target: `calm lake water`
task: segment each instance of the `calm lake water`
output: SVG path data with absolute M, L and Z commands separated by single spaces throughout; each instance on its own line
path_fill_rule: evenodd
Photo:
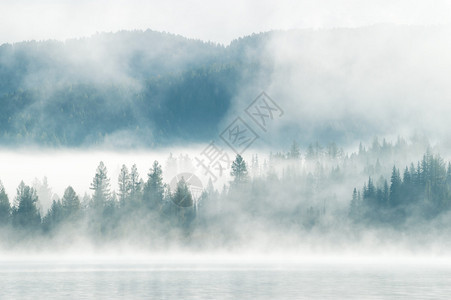
M 450 265 L 404 264 L 366 264 L 318 263 L 286 264 L 157 264 L 135 263 L 81 263 L 29 262 L 0 262 L 0 299 L 153 299 L 333 299 L 451 299 L 451 269 Z

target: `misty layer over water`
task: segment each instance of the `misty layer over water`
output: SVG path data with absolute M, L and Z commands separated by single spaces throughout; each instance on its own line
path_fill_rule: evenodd
M 162 299 L 248 299 L 252 298 L 265 299 L 366 299 L 396 298 L 417 299 L 447 299 L 451 290 L 451 267 L 447 264 L 417 264 L 389 263 L 383 261 L 362 263 L 344 263 L 340 262 L 280 264 L 275 263 L 248 263 L 208 264 L 184 262 L 155 264 L 143 262 L 121 263 L 108 262 L 98 263 L 54 263 L 46 261 L 24 262 L 0 262 L 0 280 L 2 284 L 1 298 L 28 299 L 37 295 L 46 299 L 66 297 L 74 298 L 117 299 L 126 298 L 145 299 L 150 295 Z
M 335 254 L 363 253 L 375 255 L 382 251 L 386 253 L 402 252 L 428 254 L 443 254 L 451 247 L 449 241 L 449 201 L 445 192 L 451 179 L 451 168 L 437 155 L 431 154 L 432 148 L 422 140 L 406 140 L 399 138 L 394 142 L 375 139 L 370 146 L 362 145 L 348 153 L 333 142 L 326 145 L 314 144 L 303 150 L 294 142 L 288 151 L 264 154 L 249 151 L 240 162 L 241 176 L 229 167 L 215 184 L 200 176 L 203 172 L 194 159 L 202 153 L 202 147 L 164 150 L 152 152 L 88 152 L 66 151 L 36 152 L 35 157 L 26 152 L 5 152 L 0 163 L 7 196 L 1 196 L 11 204 L 10 213 L 6 210 L 5 223 L 0 232 L 2 250 L 6 253 L 65 253 L 82 252 L 124 253 L 189 250 L 204 253 L 221 250 L 242 252 L 267 253 L 294 251 L 301 253 Z M 181 207 L 175 201 L 178 188 L 169 186 L 171 179 L 180 172 L 193 172 L 203 179 L 202 193 L 195 198 L 189 207 Z M 398 172 L 415 162 L 408 176 L 420 174 L 421 180 L 414 186 L 420 197 L 413 202 L 405 192 L 403 183 Z M 135 163 L 138 169 L 135 194 L 122 189 L 118 175 Z M 399 194 L 388 197 L 393 184 L 390 175 L 393 171 L 401 188 Z M 444 188 L 432 190 L 422 183 L 427 179 Z M 91 189 L 99 176 L 103 176 L 103 186 Z M 21 208 L 26 201 L 34 201 L 29 210 Z M 433 167 L 439 176 L 432 177 L 426 172 Z M 47 176 L 47 186 L 34 180 Z M 26 182 L 13 193 L 21 179 Z M 26 196 L 35 186 L 36 195 Z M 122 186 L 129 186 L 128 176 Z M 235 165 L 239 159 L 231 156 Z

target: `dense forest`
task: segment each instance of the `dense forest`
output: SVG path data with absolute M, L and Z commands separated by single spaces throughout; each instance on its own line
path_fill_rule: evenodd
M 101 161 L 91 182 L 91 193 L 80 196 L 70 185 L 61 197 L 53 195 L 53 202 L 47 212 L 42 210 L 38 194 L 42 194 L 42 186 L 29 186 L 21 182 L 14 197 L 7 196 L 4 188 L 0 183 L 0 218 L 3 247 L 13 247 L 27 240 L 39 238 L 61 240 L 66 243 L 72 239 L 89 239 L 95 246 L 111 241 L 125 241 L 145 247 L 164 249 L 172 245 L 222 246 L 245 241 L 262 235 L 275 236 L 289 234 L 290 238 L 304 236 L 310 232 L 328 232 L 356 230 L 360 228 L 390 228 L 401 231 L 415 230 L 416 226 L 432 223 L 449 212 L 451 200 L 451 166 L 431 150 L 426 141 L 418 138 L 408 142 L 401 138 L 392 143 L 375 139 L 368 149 L 361 144 L 358 151 L 348 154 L 334 143 L 324 146 L 318 143 L 311 144 L 301 154 L 301 147 L 295 141 L 287 152 L 272 153 L 261 162 L 255 153 L 247 162 L 242 156 L 237 155 L 230 168 L 230 181 L 222 187 L 214 186 L 210 178 L 200 194 L 195 195 L 186 180 L 182 177 L 173 189 L 163 181 L 163 167 L 157 160 L 153 163 L 147 175 L 143 177 L 138 173 L 136 165 L 129 167 L 123 165 L 118 178 L 112 182 L 106 167 Z M 420 162 L 406 164 L 403 174 L 392 162 L 404 163 L 411 156 L 416 156 L 423 147 L 427 150 Z M 370 176 L 361 190 L 351 187 L 357 182 L 363 183 L 365 176 Z
M 74 147 L 94 146 L 137 147 L 181 145 L 187 142 L 206 142 L 213 139 L 263 91 L 276 101 L 285 112 L 271 136 L 263 137 L 266 144 L 289 146 L 293 137 L 305 148 L 313 139 L 325 143 L 331 140 L 347 145 L 376 135 L 387 136 L 393 132 L 408 135 L 399 125 L 424 132 L 434 139 L 439 131 L 434 126 L 436 117 L 447 112 L 448 86 L 434 76 L 451 73 L 438 58 L 449 49 L 445 42 L 450 30 L 446 27 L 439 31 L 426 27 L 381 25 L 351 29 L 271 31 L 239 38 L 226 45 L 185 38 L 177 35 L 149 30 L 97 34 L 90 37 L 63 41 L 30 41 L 0 45 L 0 146 L 28 145 Z M 403 114 L 392 116 L 391 112 L 402 111 L 407 105 L 420 115 L 425 108 L 411 103 L 427 103 L 434 100 L 435 105 L 428 107 L 429 117 L 419 119 L 414 123 Z M 430 90 L 443 91 L 432 99 L 427 95 Z M 387 63 L 386 57 L 393 57 L 392 63 Z M 431 49 L 430 44 L 443 45 Z M 372 110 L 379 111 L 373 115 L 367 115 Z M 425 73 L 433 79 L 424 80 Z
M 368 182 L 364 184 L 362 190 L 354 189 L 351 203 L 350 216 L 355 220 L 359 222 L 373 222 L 391 224 L 405 224 L 406 218 L 414 216 L 426 219 L 432 219 L 441 213 L 450 209 L 451 201 L 451 163 L 445 164 L 444 160 L 438 155 L 434 156 L 429 150 L 417 164 L 411 163 L 409 167 L 407 165 L 402 174 L 396 166 L 393 167 L 391 176 L 388 183 L 386 178 L 380 177 L 375 184 L 373 178 L 369 177 Z
M 109 141 L 115 143 L 114 133 L 124 137 L 133 133 L 144 146 L 166 144 L 175 140 L 205 141 L 214 137 L 218 131 L 218 125 L 229 110 L 231 100 L 238 91 L 238 84 L 252 83 L 259 73 L 269 66 L 260 63 L 258 58 L 250 54 L 250 49 L 258 48 L 265 35 L 253 36 L 234 41 L 228 47 L 198 40 L 192 40 L 175 35 L 148 30 L 140 31 L 97 34 L 93 37 L 62 42 L 52 41 L 33 41 L 0 45 L 0 145 L 23 144 L 34 144 L 52 146 L 86 146 Z

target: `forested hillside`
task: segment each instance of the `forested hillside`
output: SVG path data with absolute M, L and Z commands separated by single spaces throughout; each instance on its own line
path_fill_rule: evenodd
M 451 74 L 450 64 L 438 58 L 451 50 L 449 43 L 445 42 L 451 31 L 450 27 L 442 26 L 438 30 L 426 27 L 381 25 L 352 29 L 274 31 L 256 34 L 237 39 L 225 46 L 149 30 L 98 34 L 91 37 L 64 41 L 30 41 L 0 46 L 0 145 L 89 146 L 96 144 L 129 147 L 165 146 L 190 142 L 204 142 L 213 139 L 264 90 L 285 112 L 270 131 L 271 136 L 261 136 L 267 144 L 288 147 L 294 137 L 304 147 L 308 141 L 317 140 L 324 143 L 333 140 L 343 145 L 351 145 L 360 140 L 367 141 L 371 136 L 412 135 L 418 130 L 432 139 L 443 139 L 445 134 L 438 121 L 448 116 L 451 110 L 447 103 L 451 94 L 448 83 L 442 80 Z M 421 116 L 412 121 L 411 115 Z
M 262 36 L 255 36 L 235 41 L 227 47 L 197 40 L 191 40 L 175 35 L 147 30 L 140 31 L 97 34 L 93 37 L 62 42 L 52 41 L 32 41 L 0 46 L 0 144 L 35 143 L 42 145 L 81 146 L 104 142 L 108 138 L 120 144 L 120 140 L 110 137 L 135 135 L 143 145 L 166 144 L 175 140 L 203 141 L 213 137 L 218 131 L 217 125 L 228 111 L 231 101 L 237 89 L 237 85 L 252 81 L 261 68 L 256 58 L 249 57 L 247 49 L 257 47 Z

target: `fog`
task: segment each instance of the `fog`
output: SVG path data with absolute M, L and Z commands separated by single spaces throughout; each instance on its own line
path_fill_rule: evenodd
M 356 252 L 369 256 L 382 253 L 443 254 L 448 248 L 451 170 L 446 168 L 450 157 L 449 123 L 451 90 L 447 80 L 451 75 L 451 26 L 444 24 L 449 5 L 438 0 L 433 7 L 425 2 L 375 2 L 359 7 L 355 1 L 324 1 L 314 8 L 307 1 L 295 2 L 285 1 L 276 10 L 267 2 L 234 3 L 232 14 L 220 14 L 227 4 L 202 4 L 195 0 L 177 6 L 181 9 L 168 14 L 175 4 L 140 3 L 123 12 L 121 1 L 89 3 L 47 2 L 41 7 L 28 1 L 20 1 L 15 4 L 3 4 L 0 11 L 13 13 L 26 6 L 33 17 L 28 24 L 41 23 L 32 32 L 19 24 L 29 15 L 21 13 L 18 19 L 1 18 L 12 29 L 3 37 L 6 41 L 52 38 L 68 40 L 22 43 L 2 46 L 1 64 L 13 72 L 24 71 L 11 85 L 3 84 L 5 97 L 21 93 L 24 106 L 12 111 L 12 120 L 6 119 L 4 137 L 12 140 L 0 153 L 0 177 L 13 208 L 10 215 L 12 227 L 22 226 L 16 196 L 21 181 L 36 189 L 43 232 L 30 234 L 34 250 L 99 251 L 114 245 L 115 252 L 169 252 L 173 253 L 203 251 L 242 253 L 261 253 L 348 254 Z M 238 116 L 255 131 L 257 141 L 242 151 L 248 173 L 244 181 L 228 167 L 211 188 L 208 177 L 195 160 L 213 138 L 225 148 L 221 134 Z M 189 172 L 201 177 L 203 192 L 187 210 L 174 202 L 177 186 L 168 187 L 175 175 Z M 264 91 L 280 108 L 266 128 L 261 128 L 245 109 Z M 68 186 L 72 186 L 80 199 L 80 215 L 67 221 L 58 214 L 58 208 Z M 136 194 L 120 194 L 118 180 L 123 164 L 129 169 L 136 164 L 141 182 L 135 182 Z M 20 249 L 27 239 L 28 231 L 21 228 L 17 237 L 10 227 L 2 232 L 7 238 L 3 248 Z M 102 176 L 101 160 L 105 165 L 111 186 L 91 190 L 94 178 Z M 205 116 L 186 111 L 185 100 L 202 102 Z M 162 166 L 162 181 L 147 175 L 154 171 L 154 160 Z M 362 209 L 352 217 L 353 189 Z M 412 203 L 394 203 L 402 197 L 416 198 Z M 379 194 L 368 196 L 368 186 L 374 187 Z M 31 62 L 23 67 L 22 50 Z M 230 163 L 236 158 L 232 148 L 228 148 Z M 208 134 L 195 136 L 196 131 L 208 128 Z M 385 13 L 387 6 L 398 13 L 391 16 Z M 402 192 L 392 193 L 397 183 L 403 187 Z M 412 174 L 418 177 L 412 186 L 408 178 Z M 156 30 L 168 30 L 171 34 L 150 31 L 149 27 Z M 172 20 L 185 18 L 187 25 Z M 49 35 L 56 23 L 60 29 Z M 70 119 L 81 110 L 80 119 Z M 45 180 L 51 190 L 42 190 Z M 416 187 L 413 196 L 406 187 Z M 104 19 L 92 19 L 101 12 Z M 175 34 L 203 40 L 189 40 Z M 166 138 L 163 146 L 157 134 Z M 170 155 L 179 162 L 171 165 Z M 222 96 L 227 100 L 211 103 Z M 206 19 L 198 17 L 212 11 Z M 82 100 L 86 106 L 74 107 Z M 32 12 L 43 8 L 42 15 Z M 216 115 L 207 114 L 217 107 Z M 208 39 L 222 44 L 207 43 Z M 74 17 L 63 20 L 69 13 Z M 141 30 L 126 32 L 128 28 Z
M 449 134 L 451 110 L 451 2 L 446 0 L 279 0 L 160 1 L 152 0 L 19 0 L 0 2 L 0 283 L 0 298 L 13 299 L 72 297 L 82 299 L 150 298 L 173 299 L 276 299 L 449 298 L 451 291 L 451 139 Z
M 348 219 L 352 189 L 361 187 L 370 175 L 380 187 L 379 175 L 390 180 L 391 168 L 395 165 L 401 169 L 421 159 L 428 148 L 439 152 L 439 148 L 424 141 L 411 139 L 407 141 L 388 141 L 391 148 L 376 149 L 374 145 L 365 145 L 367 153 L 359 153 L 359 148 L 348 148 L 347 152 L 330 153 L 329 147 L 321 148 L 315 157 L 309 157 L 309 150 L 301 147 L 301 156 L 293 159 L 285 149 L 275 155 L 249 148 L 243 155 L 248 164 L 250 185 L 237 187 L 229 167 L 214 185 L 215 191 L 209 191 L 208 198 L 196 199 L 201 204 L 196 210 L 196 219 L 188 222 L 183 216 L 160 215 L 164 210 L 164 205 L 158 210 L 122 211 L 121 204 L 117 203 L 118 213 L 123 214 L 118 224 L 111 223 L 107 234 L 92 233 L 91 225 L 82 220 L 89 217 L 91 202 L 94 193 L 90 188 L 99 162 L 103 161 L 108 170 L 112 191 L 119 191 L 117 179 L 123 164 L 129 167 L 136 163 L 141 178 L 145 181 L 155 159 L 163 166 L 163 181 L 168 184 L 176 174 L 191 172 L 200 177 L 204 188 L 208 191 L 209 177 L 205 176 L 202 167 L 196 166 L 194 158 L 204 149 L 206 145 L 193 145 L 182 148 L 168 148 L 157 151 L 54 150 L 48 149 L 22 149 L 14 152 L 3 150 L 0 163 L 1 177 L 12 204 L 15 197 L 15 191 L 21 180 L 30 185 L 46 176 L 50 190 L 61 198 L 67 186 L 71 185 L 79 196 L 87 215 L 77 221 L 65 221 L 53 229 L 48 237 L 38 235 L 13 237 L 7 231 L 2 233 L 9 241 L 2 245 L 4 251 L 9 254 L 9 247 L 24 256 L 37 254 L 45 258 L 46 253 L 55 251 L 67 259 L 81 255 L 94 259 L 99 252 L 106 256 L 131 255 L 145 259 L 158 260 L 159 255 L 178 258 L 197 253 L 210 253 L 214 255 L 212 259 L 239 260 L 240 255 L 251 256 L 251 261 L 257 256 L 270 254 L 276 261 L 281 252 L 296 257 L 334 256 L 339 255 L 352 257 L 356 252 L 363 257 L 406 255 L 410 257 L 436 255 L 444 255 L 449 247 L 448 212 L 444 212 L 432 220 L 427 221 L 415 215 L 408 216 L 403 226 L 354 222 Z M 52 199 L 39 199 L 39 206 L 43 218 L 47 213 Z M 170 154 L 177 159 L 176 167 L 170 165 L 168 158 Z M 259 161 L 257 165 L 253 162 L 254 155 L 258 155 Z M 29 247 L 24 248 L 22 244 L 28 240 Z M 224 184 L 229 192 L 223 193 Z
M 108 176 L 111 180 L 112 191 L 118 191 L 117 180 L 122 166 L 125 165 L 129 168 L 135 164 L 141 177 L 145 179 L 154 161 L 158 161 L 163 166 L 163 179 L 168 185 L 177 174 L 186 173 L 193 173 L 201 179 L 205 188 L 208 183 L 209 177 L 205 176 L 204 171 L 196 165 L 194 158 L 199 155 L 206 146 L 202 144 L 196 145 L 194 144 L 183 148 L 165 148 L 157 150 L 148 150 L 140 149 L 134 151 L 128 150 L 119 151 L 99 149 L 68 149 L 36 148 L 32 150 L 28 148 L 21 148 L 13 151 L 6 149 L 0 150 L 0 169 L 2 173 L 0 179 L 4 186 L 7 193 L 12 201 L 21 180 L 31 185 L 37 180 L 41 184 L 45 177 L 52 192 L 52 198 L 44 200 L 48 203 L 40 201 L 44 208 L 44 212 L 49 208 L 54 196 L 62 197 L 66 188 L 71 185 L 82 198 L 84 194 L 92 195 L 90 186 L 99 162 L 104 162 L 108 171 Z M 230 180 L 230 169 L 213 184 L 219 189 Z M 170 156 L 176 161 L 175 165 L 168 165 Z M 259 153 L 263 160 L 268 157 L 265 153 Z M 187 163 L 183 163 L 185 158 L 189 159 Z
M 245 38 L 227 47 L 197 43 L 195 49 L 209 48 L 211 61 L 243 44 L 245 50 L 236 60 L 252 61 L 237 72 L 241 79 L 232 94 L 230 107 L 222 112 L 223 119 L 206 117 L 200 127 L 211 127 L 216 133 L 211 137 L 229 152 L 230 163 L 236 155 L 223 141 L 222 132 L 238 117 L 242 118 L 258 135 L 254 144 L 242 151 L 248 174 L 232 175 L 229 166 L 212 188 L 202 168 L 195 161 L 210 142 L 194 143 L 188 135 L 172 136 L 179 128 L 162 132 L 178 146 L 159 146 L 152 132 L 159 132 L 158 123 L 133 124 L 116 130 L 117 115 L 98 123 L 112 127 L 100 141 L 89 140 L 97 132 L 88 132 L 74 148 L 41 146 L 38 142 L 6 147 L 0 151 L 0 177 L 12 205 L 11 222 L 1 233 L 3 237 L 2 249 L 28 253 L 54 251 L 61 253 L 162 253 L 206 252 L 251 255 L 255 253 L 301 253 L 305 255 L 401 255 L 443 255 L 448 249 L 451 170 L 447 166 L 450 156 L 447 129 L 451 91 L 445 79 L 451 75 L 450 45 L 446 39 L 451 30 L 446 25 L 436 27 L 379 25 L 350 29 L 334 29 L 275 31 Z M 19 85 L 30 90 L 41 89 L 32 103 L 21 112 L 25 116 L 40 108 L 39 121 L 25 131 L 40 134 L 48 128 L 58 129 L 66 120 L 51 109 L 65 98 L 58 95 L 59 85 L 72 91 L 72 82 L 90 83 L 100 91 L 106 86 L 122 86 L 126 89 L 113 92 L 110 97 L 91 99 L 102 112 L 94 120 L 112 111 L 122 113 L 122 104 L 127 103 L 133 110 L 123 119 L 141 121 L 145 114 L 129 103 L 129 95 L 144 93 L 145 77 L 189 70 L 201 60 L 203 52 L 191 53 L 189 47 L 173 55 L 166 65 L 160 61 L 168 47 L 175 47 L 182 38 L 147 31 L 131 33 L 137 37 L 168 38 L 171 42 L 161 44 L 142 56 L 144 62 L 160 62 L 159 69 L 145 68 L 134 73 L 132 63 L 122 61 L 146 49 L 127 33 L 100 35 L 93 39 L 73 40 L 37 51 L 44 54 L 49 49 L 65 49 L 57 57 L 72 70 L 37 68 L 28 72 Z M 260 128 L 246 109 L 263 90 L 284 111 L 275 115 L 265 128 Z M 186 209 L 173 199 L 185 199 L 183 187 L 169 186 L 174 176 L 185 172 L 194 173 L 201 178 L 203 191 Z M 21 219 L 18 204 L 26 188 L 18 184 L 22 181 L 37 190 L 39 222 L 29 225 Z M 187 116 L 171 114 L 178 106 L 162 95 L 149 93 L 150 106 L 174 105 L 161 112 L 160 119 L 170 124 L 179 121 L 183 129 Z M 120 192 L 118 179 L 123 163 L 129 169 L 136 164 L 139 175 L 134 193 Z M 71 185 L 80 201 L 75 214 L 69 217 L 59 212 L 68 210 L 66 190 Z M 105 179 L 94 190 L 90 189 L 102 175 L 101 160 L 106 166 L 110 187 Z M 153 161 L 158 161 L 162 167 L 162 183 L 155 172 Z M 173 158 L 181 158 L 175 167 L 167 160 L 172 152 Z M 406 180 L 411 175 L 418 179 L 413 185 Z M 23 128 L 23 118 L 13 124 L 18 128 Z M 403 187 L 398 194 L 392 192 L 397 184 Z M 76 130 L 80 122 L 75 122 L 68 130 Z M 45 177 L 50 191 L 42 188 Z M 83 89 L 75 97 L 85 95 Z M 406 203 L 403 198 L 416 199 Z
M 280 144 L 294 138 L 301 142 L 318 140 L 325 141 L 334 140 L 343 145 L 355 146 L 357 141 L 365 141 L 370 143 L 373 136 L 381 136 L 391 139 L 401 136 L 425 135 L 430 140 L 447 148 L 450 143 L 448 132 L 448 117 L 451 113 L 451 90 L 446 80 L 451 74 L 451 62 L 449 36 L 451 30 L 450 26 L 395 26 L 390 24 L 355 28 L 316 29 L 296 30 L 270 33 L 264 46 L 258 54 L 268 67 L 261 76 L 261 80 L 244 87 L 234 99 L 235 107 L 232 114 L 242 111 L 257 96 L 258 89 L 262 87 L 285 111 L 284 116 L 274 121 L 270 131 L 272 138 L 268 138 L 268 143 Z
M 189 40 L 179 36 L 151 31 L 121 32 L 59 42 L 54 41 L 23 43 L 3 46 L 0 62 L 6 66 L 5 77 L 14 72 L 20 73 L 11 85 L 2 82 L 3 93 L 9 93 L 24 90 L 20 95 L 24 105 L 11 109 L 15 117 L 4 122 L 13 129 L 5 135 L 5 140 L 13 144 L 18 142 L 46 143 L 52 145 L 89 146 L 94 143 L 111 148 L 141 148 L 212 140 L 237 117 L 242 117 L 247 123 L 253 123 L 245 113 L 246 107 L 264 90 L 284 111 L 283 116 L 275 118 L 267 133 L 256 127 L 262 147 L 288 147 L 294 138 L 304 147 L 317 140 L 325 144 L 333 140 L 344 147 L 356 147 L 361 140 L 369 144 L 375 135 L 392 140 L 399 136 L 408 137 L 422 135 L 445 148 L 450 145 L 446 123 L 451 110 L 449 103 L 451 91 L 445 79 L 451 75 L 450 43 L 448 37 L 451 32 L 451 27 L 446 25 L 422 26 L 381 24 L 356 28 L 304 29 L 270 32 L 244 37 L 224 46 Z M 67 108 L 64 99 L 84 99 Z M 22 51 L 27 55 L 26 71 L 15 71 L 23 66 Z M 202 102 L 191 105 L 182 102 L 185 97 L 190 101 Z M 209 70 L 199 78 L 198 70 Z M 201 85 L 210 80 L 214 83 L 207 87 Z M 204 99 L 217 99 L 218 104 Z
M 227 44 L 236 37 L 275 29 L 355 27 L 384 23 L 415 25 L 448 24 L 449 20 L 450 5 L 448 1 L 408 1 L 404 0 L 390 1 L 366 1 L 364 6 L 357 0 L 324 0 L 312 2 L 286 0 L 278 1 L 276 6 L 272 1 L 218 1 L 212 2 L 196 1 L 148 1 L 138 0 L 90 1 L 50 0 L 37 2 L 30 0 L 4 1 L 0 4 L 0 43 L 28 40 L 65 39 L 89 36 L 98 32 L 105 32 L 151 28 L 155 30 L 177 33 L 188 37 L 214 41 Z

